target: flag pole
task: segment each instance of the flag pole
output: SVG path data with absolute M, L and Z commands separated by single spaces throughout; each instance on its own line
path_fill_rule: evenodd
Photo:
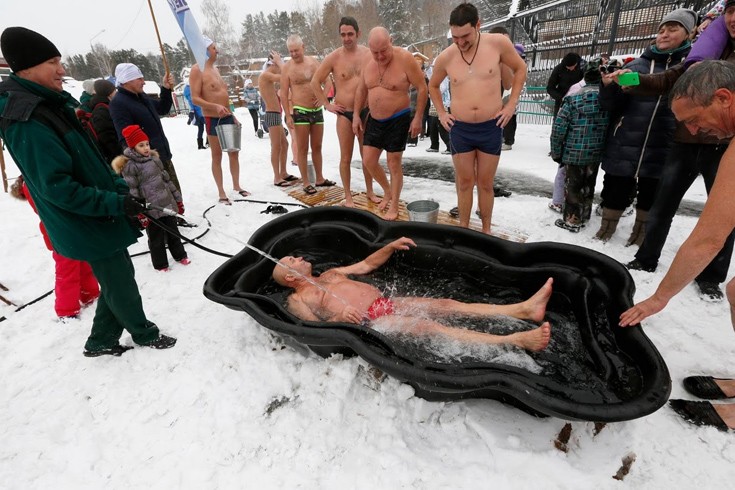
M 165 53 L 158 28 L 156 19 L 152 5 L 151 0 L 148 0 L 148 3 L 155 30 L 162 56 L 162 58 L 165 70 L 165 77 L 169 76 L 170 72 Z

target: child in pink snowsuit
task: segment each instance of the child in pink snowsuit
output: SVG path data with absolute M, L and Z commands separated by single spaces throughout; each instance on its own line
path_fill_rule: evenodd
M 42 222 L 38 223 L 47 248 L 51 251 L 55 264 L 55 310 L 59 319 L 74 318 L 80 313 L 80 307 L 92 303 L 100 294 L 99 285 L 88 263 L 83 261 L 75 260 L 59 255 L 53 248 Z M 35 206 L 21 175 L 14 185 L 12 194 L 15 198 L 27 200 L 35 212 Z

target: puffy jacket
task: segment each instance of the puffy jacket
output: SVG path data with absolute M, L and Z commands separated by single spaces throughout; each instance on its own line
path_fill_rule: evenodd
M 686 63 L 682 62 L 661 73 L 642 75 L 639 76 L 640 81 L 639 85 L 629 89 L 631 94 L 636 95 L 653 95 L 666 94 L 670 91 L 674 84 L 687 68 Z M 686 129 L 685 125 L 677 121 L 675 133 L 673 138 L 675 142 L 691 144 L 707 144 L 716 145 L 729 143 L 729 139 L 721 140 L 715 136 L 703 133 L 693 135 Z M 735 52 L 732 41 L 726 44 L 719 59 L 735 63 Z
M 79 105 L 68 92 L 56 92 L 11 74 L 8 80 L 0 83 L 0 135 L 21 172 L 56 252 L 66 257 L 79 260 L 93 261 L 113 255 L 135 242 L 140 234 L 131 227 L 124 214 L 123 200 L 129 189 L 125 181 L 114 173 L 77 119 L 74 110 Z
M 191 87 L 187 84 L 183 91 L 183 95 L 192 111 L 194 112 L 197 118 L 202 118 L 203 116 L 202 112 L 200 107 L 194 104 L 191 95 Z
M 149 203 L 159 207 L 167 208 L 173 211 L 177 211 L 177 203 L 182 201 L 182 196 L 171 181 L 157 153 L 153 150 L 150 156 L 146 157 L 138 153 L 134 149 L 126 148 L 123 154 L 113 160 L 112 167 L 117 173 L 121 174 L 130 188 L 130 194 L 135 197 L 144 199 Z M 151 210 L 147 212 L 154 218 L 166 216 L 163 212 L 156 210 Z
M 605 144 L 605 137 L 609 118 L 608 113 L 599 106 L 599 85 L 591 84 L 584 87 L 576 94 L 564 98 L 559 112 L 552 126 L 551 143 L 551 155 L 554 160 L 569 165 L 588 165 L 600 163 Z
M 259 109 L 260 107 L 259 94 L 258 90 L 254 87 L 247 88 L 247 87 L 243 89 L 243 97 L 247 104 L 247 109 Z
M 616 83 L 600 87 L 600 106 L 611 113 L 610 128 L 602 164 L 603 171 L 614 176 L 633 177 L 637 174 L 643 177 L 659 178 L 661 174 L 676 126 L 675 118 L 669 107 L 667 95 L 649 96 L 635 96 L 623 91 Z M 638 58 L 627 64 L 625 68 L 642 74 L 660 73 L 682 61 L 690 50 L 688 41 L 685 45 L 671 53 L 656 53 L 650 47 Z
M 110 101 L 110 113 L 122 148 L 127 146 L 121 132 L 126 126 L 138 124 L 149 138 L 151 147 L 157 150 L 163 160 L 170 160 L 172 156 L 168 140 L 165 136 L 159 116 L 168 114 L 173 103 L 171 91 L 162 86 L 159 100 L 155 100 L 145 94 L 136 94 L 118 86 L 118 91 L 115 97 Z

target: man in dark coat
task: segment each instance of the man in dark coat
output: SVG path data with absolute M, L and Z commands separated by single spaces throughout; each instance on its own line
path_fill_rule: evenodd
M 181 189 L 172 160 L 171 150 L 160 120 L 160 116 L 168 114 L 173 104 L 172 89 L 174 82 L 172 73 L 163 80 L 159 99 L 155 100 L 144 93 L 145 80 L 142 73 L 138 67 L 131 63 L 120 63 L 115 70 L 115 74 L 118 92 L 110 104 L 110 112 L 118 137 L 122 149 L 126 147 L 125 139 L 122 135 L 122 130 L 126 127 L 133 125 L 139 125 L 149 137 L 151 147 L 157 151 L 164 166 L 176 188 L 181 193 Z
M 124 180 L 114 174 L 76 118 L 74 110 L 79 104 L 61 87 L 65 73 L 58 50 L 45 36 L 21 27 L 11 27 L 4 30 L 0 38 L 0 48 L 13 73 L 8 80 L 0 83 L 0 135 L 21 172 L 56 252 L 66 257 L 89 262 L 101 288 L 91 333 L 85 345 L 84 356 L 93 357 L 105 354 L 118 356 L 132 347 L 118 344 L 124 328 L 130 332 L 135 343 L 160 349 L 172 347 L 177 340 L 160 334 L 157 326 L 146 318 L 127 247 L 141 235 L 132 228 L 125 216 L 136 216 L 145 209 L 141 203 L 133 199 Z
M 558 114 L 563 99 L 571 86 L 582 80 L 584 73 L 580 65 L 581 58 L 577 53 L 569 52 L 564 57 L 559 65 L 555 67 L 550 76 L 547 85 L 547 92 L 555 102 L 554 109 L 554 117 Z

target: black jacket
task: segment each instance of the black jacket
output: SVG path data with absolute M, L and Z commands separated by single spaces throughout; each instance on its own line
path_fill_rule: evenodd
M 653 96 L 635 96 L 625 92 L 615 83 L 600 88 L 600 104 L 603 109 L 610 111 L 611 117 L 606 147 L 601 166 L 605 172 L 615 176 L 634 177 L 640 164 L 639 176 L 653 178 L 660 177 L 675 130 L 675 119 L 669 107 L 667 95 Z M 662 53 L 654 53 L 650 47 L 638 58 L 629 63 L 625 67 L 635 72 L 648 74 L 662 72 L 680 62 L 688 53 L 691 47 L 687 46 L 670 54 Z
M 116 131 L 110 114 L 109 107 L 110 100 L 106 97 L 98 95 L 94 95 L 88 104 L 93 108 L 91 113 L 90 122 L 97 136 L 97 144 L 109 164 L 114 158 L 122 153 L 122 149 L 119 143 Z
M 121 148 L 127 147 L 122 131 L 125 127 L 135 124 L 139 125 L 148 137 L 152 148 L 157 150 L 162 160 L 171 160 L 171 153 L 169 143 L 165 136 L 159 116 L 168 114 L 173 103 L 171 90 L 162 87 L 159 101 L 153 99 L 144 94 L 136 94 L 118 86 L 118 92 L 110 102 L 110 112 Z
M 546 91 L 559 104 L 571 86 L 583 79 L 583 72 L 581 67 L 581 63 L 578 63 L 574 70 L 569 70 L 561 63 L 554 68 L 548 80 Z

